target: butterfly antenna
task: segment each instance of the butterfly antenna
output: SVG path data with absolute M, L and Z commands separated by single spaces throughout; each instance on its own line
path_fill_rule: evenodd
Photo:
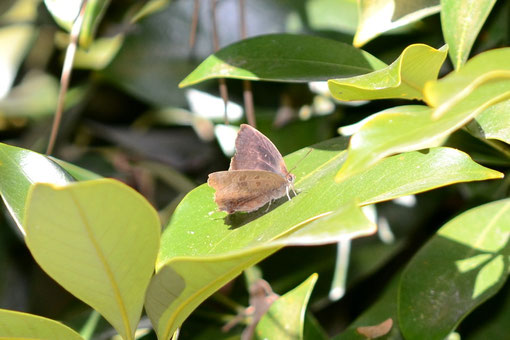
M 297 166 L 302 161 L 312 152 L 313 148 L 310 148 L 308 152 L 297 162 L 296 161 L 295 165 L 289 170 L 288 171 L 290 174 Z

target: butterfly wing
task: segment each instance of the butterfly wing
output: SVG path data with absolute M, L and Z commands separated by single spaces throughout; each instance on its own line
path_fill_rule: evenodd
M 276 199 L 285 195 L 288 182 L 280 175 L 269 171 L 255 170 L 231 170 L 212 173 L 209 175 L 208 184 L 216 190 L 215 199 L 219 209 L 230 214 L 237 211 L 249 212 L 254 211 L 261 207 L 271 200 Z
M 279 151 L 269 139 L 257 130 L 249 125 L 242 124 L 236 139 L 236 152 L 233 158 L 232 158 L 229 170 L 263 170 L 276 173 L 286 178 L 288 174 L 283 158 Z

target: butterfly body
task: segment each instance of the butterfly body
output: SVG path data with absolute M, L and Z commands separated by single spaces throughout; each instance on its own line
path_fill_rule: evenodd
M 236 152 L 232 160 L 228 171 L 215 172 L 209 175 L 208 184 L 216 190 L 215 199 L 219 209 L 230 214 L 237 211 L 248 212 L 254 211 L 271 201 L 279 198 L 287 194 L 290 200 L 289 190 L 293 188 L 294 175 L 288 172 L 282 157 L 272 142 L 260 132 L 248 125 L 242 124 L 236 140 Z

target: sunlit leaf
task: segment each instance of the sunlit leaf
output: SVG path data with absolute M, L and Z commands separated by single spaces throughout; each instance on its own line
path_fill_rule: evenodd
M 22 223 L 24 219 L 26 201 L 28 192 L 32 184 L 40 182 L 58 184 L 62 185 L 73 181 L 72 177 L 53 161 L 42 155 L 28 150 L 0 143 L 0 191 L 2 198 L 15 222 L 22 233 L 25 233 Z
M 283 295 L 275 301 L 261 319 L 258 324 L 255 330 L 255 339 L 269 339 L 271 338 L 284 340 L 289 339 L 298 340 L 303 339 L 303 330 L 305 318 L 305 313 L 308 302 L 314 286 L 318 278 L 317 274 L 314 274 L 294 289 Z
M 424 89 L 425 101 L 436 110 L 433 114 L 435 118 L 454 112 L 464 112 L 472 118 L 492 105 L 510 98 L 510 65 L 508 61 L 510 57 L 510 48 L 501 48 L 487 51 L 478 55 L 467 62 L 459 71 L 450 73 L 450 74 L 438 81 L 431 81 L 426 84 Z
M 118 181 L 110 179 L 101 179 L 60 186 L 45 184 L 35 184 L 29 194 L 25 217 L 26 243 L 34 258 L 44 271 L 71 293 L 91 306 L 105 317 L 124 339 L 132 339 L 140 318 L 146 289 L 153 272 L 159 243 L 159 218 L 156 212 L 144 198 L 132 189 Z
M 350 141 L 347 158 L 335 180 L 340 181 L 375 164 L 383 158 L 396 153 L 422 149 L 435 146 L 442 142 L 450 134 L 464 125 L 472 119 L 472 115 L 465 112 L 452 112 L 437 119 L 432 118 L 433 110 L 425 106 L 413 105 L 392 108 L 378 113 L 367 119 L 357 133 L 353 135 Z
M 338 79 L 333 79 L 328 81 L 329 88 L 332 96 L 339 100 L 345 101 L 356 100 L 367 100 L 387 98 L 423 99 L 423 88 L 426 82 L 437 79 L 440 68 L 446 58 L 447 48 L 442 48 L 437 50 L 426 45 L 420 44 L 415 44 L 407 47 L 398 58 L 390 65 L 382 69 L 363 75 L 350 78 Z
M 359 0 L 360 21 L 354 40 L 353 45 L 359 47 L 363 45 L 375 37 L 385 32 L 393 29 L 413 22 L 430 15 L 436 13 L 440 10 L 439 0 L 425 0 L 405 1 L 383 0 Z
M 446 42 L 450 48 L 450 56 L 455 68 L 457 69 L 461 68 L 468 58 L 470 52 L 474 42 L 481 28 L 497 0 L 441 0 L 441 19 L 443 35 Z
M 49 319 L 30 314 L 2 309 L 0 309 L 0 339 L 28 339 L 51 340 L 84 340 L 81 336 L 70 328 L 59 322 Z

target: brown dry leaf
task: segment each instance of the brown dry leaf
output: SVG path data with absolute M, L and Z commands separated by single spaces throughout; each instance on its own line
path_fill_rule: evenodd
M 374 339 L 382 336 L 387 334 L 391 329 L 393 325 L 393 321 L 390 317 L 388 319 L 377 325 L 371 326 L 367 326 L 359 327 L 356 329 L 358 333 L 370 339 Z

